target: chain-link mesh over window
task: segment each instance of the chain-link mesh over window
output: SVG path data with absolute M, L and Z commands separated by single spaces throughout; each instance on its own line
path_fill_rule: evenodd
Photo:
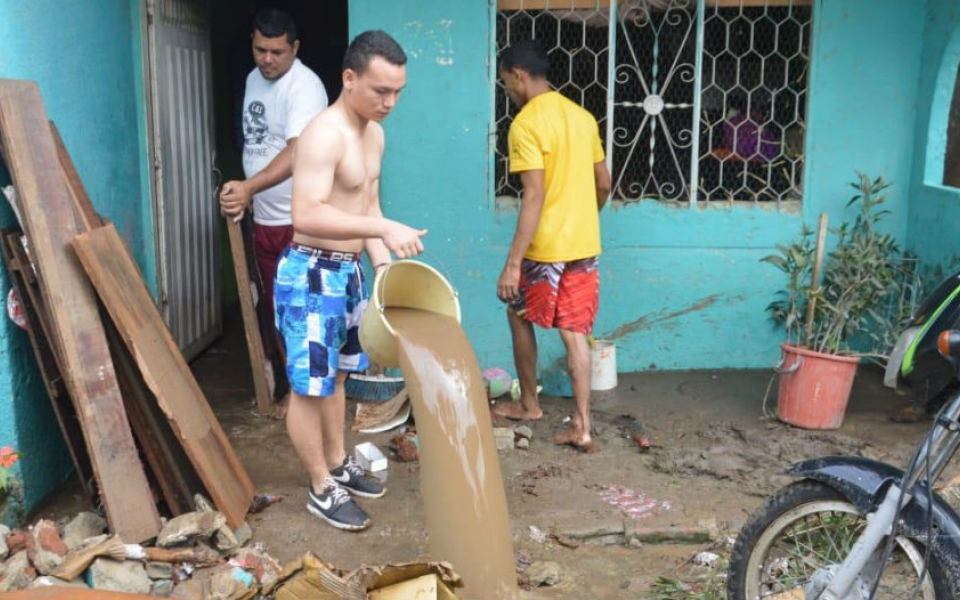
M 499 0 L 497 16 L 497 49 L 523 39 L 538 39 L 550 52 L 552 67 L 549 79 L 556 89 L 592 112 L 598 120 L 612 163 L 614 201 L 629 202 L 650 199 L 669 202 L 714 201 L 782 202 L 801 199 L 812 8 L 807 0 L 622 0 L 612 12 L 609 0 Z M 496 88 L 496 195 L 519 197 L 519 179 L 508 175 L 506 141 L 508 127 L 515 111 L 498 80 Z M 608 81 L 613 83 L 613 94 L 608 94 Z

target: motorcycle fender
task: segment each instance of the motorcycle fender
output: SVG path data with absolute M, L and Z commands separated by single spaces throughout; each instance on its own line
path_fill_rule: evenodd
M 889 465 L 863 457 L 835 456 L 803 461 L 788 468 L 787 474 L 818 481 L 836 490 L 865 514 L 875 511 L 889 485 L 900 481 L 903 471 Z M 960 517 L 938 494 L 927 494 L 927 488 L 922 486 L 901 513 L 901 530 L 904 535 L 921 541 L 926 540 L 931 523 L 936 533 L 933 547 L 942 564 L 953 572 L 955 576 L 960 575 Z M 927 509 L 932 498 L 932 512 Z

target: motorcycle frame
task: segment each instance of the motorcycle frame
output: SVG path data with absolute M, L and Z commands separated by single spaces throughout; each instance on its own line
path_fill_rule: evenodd
M 792 466 L 786 473 L 821 482 L 837 490 L 865 515 L 870 515 L 867 525 L 843 562 L 833 574 L 820 597 L 824 600 L 845 600 L 854 582 L 885 537 L 891 534 L 902 535 L 920 541 L 950 572 L 954 596 L 960 586 L 960 518 L 944 500 L 930 490 L 929 486 L 938 479 L 960 445 L 960 392 L 953 397 L 936 418 L 928 434 L 919 445 L 906 471 L 867 458 L 834 456 L 808 460 Z

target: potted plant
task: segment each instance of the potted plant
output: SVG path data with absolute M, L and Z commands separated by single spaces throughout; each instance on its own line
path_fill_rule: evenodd
M 857 365 L 864 353 L 856 350 L 884 337 L 881 326 L 888 321 L 882 310 L 898 292 L 901 280 L 902 250 L 890 235 L 881 231 L 878 224 L 890 213 L 882 207 L 889 185 L 880 177 L 873 179 L 858 171 L 858 179 L 850 185 L 857 191 L 846 206 L 858 208 L 854 220 L 828 230 L 823 216 L 817 241 L 812 230 L 805 226 L 799 240 L 789 245 L 777 245 L 777 253 L 760 259 L 775 266 L 787 276 L 786 288 L 777 292 L 777 299 L 766 308 L 773 320 L 786 328 L 787 340 L 782 344 L 783 358 L 775 369 L 780 375 L 778 417 L 788 423 L 812 429 L 835 429 L 840 428 Z M 827 232 L 834 236 L 835 244 L 821 264 Z

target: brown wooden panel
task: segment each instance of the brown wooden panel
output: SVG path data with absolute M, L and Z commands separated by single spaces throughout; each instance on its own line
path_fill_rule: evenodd
M 101 498 L 111 528 L 126 541 L 141 541 L 154 537 L 159 531 L 160 521 L 126 415 L 92 289 L 69 249 L 69 243 L 82 228 L 65 185 L 66 180 L 37 85 L 28 81 L 0 80 L 0 137 L 5 151 L 4 158 L 17 190 L 22 219 L 34 261 L 42 275 L 41 287 L 53 328 L 52 341 L 61 359 L 62 374 L 81 421 L 87 447 L 101 491 Z
M 50 122 L 51 133 L 53 137 L 61 167 L 64 173 L 66 187 L 72 198 L 72 203 L 76 211 L 76 216 L 82 224 L 82 230 L 87 231 L 101 225 L 101 220 L 94 210 L 73 162 L 54 123 Z
M 49 323 L 36 280 L 28 275 L 33 272 L 20 241 L 22 234 L 17 228 L 0 231 L 0 250 L 9 273 L 12 287 L 16 292 L 24 309 L 28 326 L 27 332 L 60 428 L 65 440 L 80 483 L 88 499 L 96 499 L 96 488 L 92 466 L 84 442 L 83 433 L 74 407 L 60 373 L 59 362 L 48 339 Z
M 175 516 L 194 510 L 193 494 L 205 491 L 163 414 L 158 411 L 156 400 L 143 378 L 134 360 L 114 325 L 105 314 L 103 320 L 130 422 L 154 479 L 171 514 Z
M 265 356 L 263 342 L 260 334 L 259 321 L 252 297 L 250 272 L 240 223 L 230 218 L 226 218 L 227 227 L 238 290 L 245 333 L 258 410 L 261 415 L 270 414 L 272 402 L 271 393 L 264 368 L 264 360 Z
M 129 250 L 112 225 L 108 225 L 76 237 L 73 243 L 79 258 L 152 392 L 217 507 L 226 516 L 231 528 L 242 524 L 255 490 L 248 475 L 240 462 L 152 300 Z

